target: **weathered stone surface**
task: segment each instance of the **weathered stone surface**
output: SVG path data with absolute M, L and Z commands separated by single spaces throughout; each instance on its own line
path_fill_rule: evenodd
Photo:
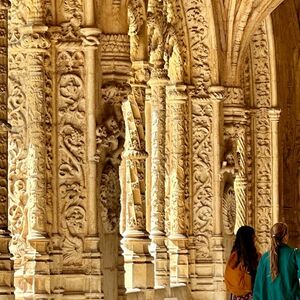
M 264 251 L 269 248 L 269 229 L 273 222 L 287 221 L 291 230 L 291 243 L 300 246 L 300 210 L 300 172 L 300 60 L 299 5 L 292 0 L 207 1 L 203 0 L 110 0 L 67 0 L 61 1 L 39 0 L 2 0 L 0 7 L 0 295 L 9 299 L 71 299 L 226 299 L 223 277 L 223 270 L 237 229 L 244 224 L 255 226 L 259 250 Z

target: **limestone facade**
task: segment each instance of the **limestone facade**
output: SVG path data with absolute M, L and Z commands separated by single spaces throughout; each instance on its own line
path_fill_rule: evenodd
M 300 4 L 298 0 L 251 0 L 243 1 L 179 0 L 0 0 L 0 164 L 0 300 L 49 299 L 53 300 L 115 299 L 180 299 L 221 300 L 227 297 L 223 281 L 224 268 L 237 229 L 246 223 L 256 228 L 259 251 L 264 252 L 269 247 L 269 228 L 274 222 L 285 221 L 289 224 L 291 244 L 300 247 L 300 34 L 299 30 Z

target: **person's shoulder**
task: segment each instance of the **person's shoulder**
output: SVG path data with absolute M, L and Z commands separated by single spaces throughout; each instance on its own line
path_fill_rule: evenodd
M 289 253 L 294 251 L 297 249 L 289 246 L 290 245 L 284 244 L 280 247 L 283 251 L 288 252 L 289 252 Z
M 300 248 L 295 248 L 293 249 L 295 254 L 300 257 Z
M 263 254 L 261 257 L 261 261 L 264 261 L 269 258 L 269 251 L 268 251 L 264 253 Z
M 230 256 L 228 260 L 228 262 L 231 266 L 231 264 L 235 264 L 235 263 L 237 259 L 237 252 L 236 251 L 232 251 L 232 254 L 231 252 Z

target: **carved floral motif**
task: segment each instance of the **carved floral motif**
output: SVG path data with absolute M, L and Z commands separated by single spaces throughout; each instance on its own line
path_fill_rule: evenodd
M 208 23 L 208 19 L 206 3 L 204 0 L 184 0 L 183 3 L 185 8 L 185 12 L 187 21 L 187 26 L 189 30 L 190 34 L 190 49 L 192 57 L 192 80 L 195 85 L 201 90 L 201 94 L 207 94 L 207 89 L 210 84 L 210 73 L 209 58 Z
M 82 74 L 84 59 L 83 53 L 74 51 L 62 51 L 58 53 L 57 62 L 59 74 L 58 89 L 59 93 L 58 98 L 58 130 L 59 134 L 58 153 L 58 175 L 59 189 L 61 218 L 61 222 L 63 230 L 63 254 L 65 266 L 75 266 L 82 265 L 83 240 L 86 224 L 85 207 L 86 203 L 86 187 L 85 183 L 86 177 L 85 138 L 85 117 L 84 94 L 84 86 L 82 78 Z
M 212 117 L 213 111 L 212 106 L 208 98 L 201 98 L 198 94 L 192 95 L 192 125 L 193 131 L 192 140 L 193 146 L 192 150 L 193 160 L 193 212 L 193 226 L 195 238 L 196 254 L 196 259 L 198 260 L 210 257 L 210 244 L 209 240 L 212 234 L 213 227 L 212 220 L 213 211 L 212 204 L 213 199 L 212 184 L 212 157 L 211 159 L 212 147 L 211 135 L 212 129 Z
M 255 202 L 258 243 L 260 244 L 261 250 L 267 250 L 269 243 L 269 229 L 272 224 L 272 202 L 271 198 L 272 190 L 272 164 L 271 141 L 271 126 L 267 110 L 266 108 L 271 106 L 271 74 L 269 58 L 269 48 L 266 30 L 266 23 L 264 22 L 254 34 L 250 46 L 253 63 L 253 83 L 255 86 L 254 105 L 259 108 L 259 111 L 255 112 L 253 119 L 255 131 L 254 140 L 255 153 L 256 153 L 254 166 L 256 182 L 255 195 L 256 200 Z

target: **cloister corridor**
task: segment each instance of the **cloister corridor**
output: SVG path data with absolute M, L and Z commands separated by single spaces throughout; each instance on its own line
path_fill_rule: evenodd
M 300 248 L 300 0 L 0 0 L 0 278 L 0 300 L 168 300 L 226 300 L 228 296 L 224 283 L 224 270 L 237 229 L 246 224 L 255 227 L 258 248 L 262 253 L 270 247 L 270 228 L 274 222 L 285 221 L 289 226 L 290 245 Z

